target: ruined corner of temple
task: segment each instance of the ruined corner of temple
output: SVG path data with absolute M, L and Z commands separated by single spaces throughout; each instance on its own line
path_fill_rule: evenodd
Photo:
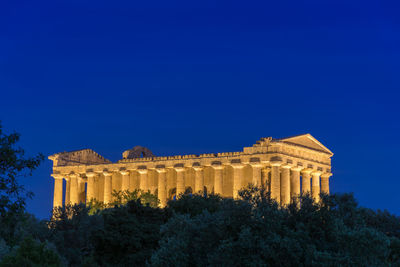
M 250 147 L 244 147 L 242 151 L 185 155 L 163 156 L 155 156 L 147 147 L 137 146 L 122 152 L 122 159 L 116 162 L 112 162 L 90 149 L 85 149 L 68 152 L 57 153 L 48 157 L 53 161 L 54 193 L 53 207 L 69 204 L 86 203 L 93 199 L 106 203 L 112 202 L 112 191 L 141 189 L 157 195 L 160 201 L 160 206 L 164 207 L 168 200 L 172 199 L 181 194 L 202 192 L 219 194 L 224 197 L 237 198 L 240 190 L 250 184 L 263 187 L 270 192 L 272 198 L 282 205 L 288 205 L 293 198 L 302 194 L 311 194 L 315 200 L 319 202 L 320 192 L 329 193 L 329 180 L 331 176 L 331 158 L 334 154 L 310 134 L 304 134 L 285 138 L 276 139 L 271 137 L 262 138 Z

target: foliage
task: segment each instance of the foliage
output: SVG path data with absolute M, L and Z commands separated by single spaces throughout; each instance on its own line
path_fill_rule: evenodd
M 102 214 L 104 221 L 104 227 L 99 231 L 92 232 L 92 239 L 94 246 L 94 258 L 97 264 L 102 265 L 111 264 L 125 266 L 143 266 L 150 258 L 154 249 L 157 248 L 160 237 L 159 228 L 165 223 L 166 219 L 165 211 L 157 208 L 152 208 L 148 206 L 143 206 L 139 200 L 137 201 L 130 201 L 124 206 L 117 206 L 114 208 L 105 210 Z
M 44 158 L 42 154 L 32 157 L 25 157 L 25 150 L 16 146 L 21 136 L 17 133 L 5 134 L 0 124 L 0 260 L 4 259 L 3 264 L 7 263 L 26 263 L 31 261 L 32 265 L 42 261 L 42 258 L 36 254 L 47 253 L 42 243 L 46 238 L 47 231 L 45 227 L 45 223 L 39 221 L 31 215 L 25 212 L 26 198 L 32 197 L 32 193 L 25 190 L 19 183 L 18 178 L 31 175 L 33 170 L 37 168 Z M 38 240 L 34 242 L 30 239 L 33 234 Z M 23 249 L 27 249 L 26 253 Z
M 183 266 L 269 266 L 320 266 L 331 265 L 382 266 L 399 265 L 399 239 L 394 237 L 400 229 L 400 222 L 399 218 L 389 214 L 360 208 L 351 194 L 335 195 L 327 196 L 323 194 L 321 203 L 315 203 L 310 196 L 305 196 L 298 199 L 301 205 L 296 201 L 287 207 L 279 207 L 275 201 L 271 200 L 268 194 L 257 188 L 251 187 L 239 193 L 243 200 L 235 200 L 225 199 L 221 201 L 219 207 L 211 214 L 206 208 L 203 212 L 194 216 L 189 212 L 174 215 L 161 229 L 160 247 L 153 253 L 151 263 L 155 266 L 170 266 L 174 265 Z M 379 227 L 372 227 L 377 221 L 381 223 Z M 190 207 L 190 203 L 186 203 L 186 207 Z M 195 207 L 198 200 L 194 200 Z
M 187 194 L 183 194 L 178 197 L 178 201 L 170 200 L 167 204 L 167 208 L 172 210 L 174 212 L 182 214 L 190 214 L 192 217 L 201 213 L 205 210 L 212 213 L 218 210 L 220 206 L 222 199 L 219 195 L 211 194 L 207 195 L 199 194 L 192 194 L 194 195 Z
M 163 211 L 154 207 L 159 204 L 157 197 L 139 190 L 130 191 L 113 192 L 113 203 L 107 204 L 93 200 L 86 206 L 82 204 L 78 205 L 69 205 L 53 209 L 53 216 L 49 222 L 50 232 L 50 239 L 57 247 L 61 255 L 72 266 L 91 265 L 108 265 L 104 263 L 112 263 L 123 262 L 127 264 L 143 264 L 150 258 L 152 249 L 157 246 L 160 225 L 165 222 Z
M 84 205 L 65 206 L 55 209 L 47 227 L 29 215 L 20 218 L 16 238 L 20 240 L 31 233 L 36 243 L 30 249 L 32 255 L 40 254 L 38 246 L 54 244 L 59 255 L 58 258 L 61 265 L 76 266 L 141 266 L 145 265 L 160 266 L 331 266 L 400 266 L 400 240 L 398 236 L 400 229 L 400 219 L 385 211 L 374 211 L 359 207 L 352 194 L 321 195 L 321 203 L 315 203 L 310 196 L 303 196 L 286 207 L 281 207 L 262 189 L 250 187 L 240 193 L 241 199 L 236 200 L 221 198 L 217 196 L 183 195 L 178 200 L 169 202 L 167 208 L 161 209 L 143 205 L 141 199 L 134 197 L 125 203 L 127 194 L 119 194 L 120 198 L 116 197 L 114 207 L 107 207 L 91 215 L 91 208 Z M 22 240 L 15 246 L 5 246 L 0 240 L 0 254 L 10 254 L 14 259 Z
M 57 252 L 56 252 L 48 246 L 46 242 L 40 242 L 36 241 L 29 237 L 27 237 L 20 243 L 19 247 L 15 249 L 15 251 L 4 257 L 0 263 L 0 267 L 13 266 L 61 266 L 61 262 Z
M 22 176 L 31 175 L 33 170 L 37 168 L 44 158 L 42 154 L 40 154 L 34 157 L 26 158 L 25 156 L 25 152 L 22 148 L 16 147 L 16 143 L 20 140 L 20 135 L 17 133 L 5 134 L 0 123 L 0 216 L 2 217 L 9 216 L 8 212 L 15 213 L 24 209 L 26 197 L 30 197 L 31 193 L 25 191 L 22 185 L 18 184 L 17 177 Z
M 106 204 L 103 202 L 92 198 L 88 204 L 89 208 L 90 206 L 89 214 L 93 215 L 105 209 L 117 207 L 125 205 L 130 201 L 140 201 L 143 205 L 152 207 L 153 208 L 157 208 L 160 203 L 156 195 L 152 194 L 148 191 L 146 192 L 137 188 L 136 190 L 132 191 L 127 190 L 119 191 L 114 190 L 112 194 L 112 202 Z
M 53 210 L 53 215 L 49 223 L 49 240 L 54 243 L 62 257 L 72 266 L 80 266 L 86 257 L 90 256 L 94 248 L 94 246 L 91 240 L 91 233 L 103 228 L 103 220 L 101 216 L 97 214 L 95 215 L 89 215 L 89 208 L 82 204 L 78 205 L 68 205 L 64 207 L 58 207 Z

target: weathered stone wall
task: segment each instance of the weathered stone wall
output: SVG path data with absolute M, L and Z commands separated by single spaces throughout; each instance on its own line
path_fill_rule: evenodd
M 82 149 L 84 150 L 80 150 L 71 152 L 64 152 L 58 153 L 49 157 L 53 162 L 53 166 L 55 167 L 60 166 L 73 166 L 86 165 L 99 164 L 110 163 L 112 162 L 108 160 L 101 156 L 97 153 L 90 149 Z

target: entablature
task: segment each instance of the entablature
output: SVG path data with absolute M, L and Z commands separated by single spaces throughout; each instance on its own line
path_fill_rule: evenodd
M 170 168 L 180 165 L 190 169 L 194 166 L 212 166 L 214 162 L 218 161 L 221 165 L 232 166 L 239 163 L 244 164 L 254 165 L 254 161 L 265 167 L 269 166 L 272 159 L 279 158 L 283 164 L 288 164 L 295 166 L 305 167 L 330 172 L 331 166 L 331 159 L 332 153 L 314 138 L 311 135 L 307 134 L 283 139 L 262 138 L 255 144 L 251 147 L 244 147 L 243 151 L 235 152 L 208 153 L 197 155 L 193 154 L 185 155 L 142 157 L 132 157 L 128 155 L 132 151 L 124 152 L 124 158 L 115 163 L 104 158 L 92 150 L 88 149 L 70 152 L 64 152 L 55 154 L 49 157 L 54 163 L 53 169 L 54 173 L 58 173 L 67 174 L 71 172 L 85 174 L 89 169 L 99 173 L 105 169 L 113 171 L 117 171 L 121 169 L 132 170 L 137 170 L 144 166 L 147 169 L 154 169 L 161 165 Z M 313 147 L 305 147 L 308 144 Z

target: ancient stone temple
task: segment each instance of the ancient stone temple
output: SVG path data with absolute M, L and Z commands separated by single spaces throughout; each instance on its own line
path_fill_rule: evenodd
M 290 203 L 292 197 L 309 192 L 318 202 L 320 192 L 329 193 L 329 179 L 331 175 L 331 162 L 332 152 L 309 134 L 305 134 L 282 139 L 262 138 L 250 147 L 244 147 L 243 151 L 214 153 L 195 155 L 155 156 L 149 149 L 138 146 L 123 152 L 123 158 L 117 162 L 111 162 L 90 149 L 58 153 L 48 157 L 53 161 L 54 193 L 54 206 L 61 206 L 65 204 L 85 203 L 91 199 L 96 199 L 108 204 L 111 200 L 113 190 L 132 190 L 139 189 L 149 191 L 158 196 L 162 207 L 166 205 L 167 201 L 182 193 L 211 192 L 219 194 L 224 197 L 230 197 L 237 198 L 239 190 L 251 184 L 264 187 L 270 192 L 272 197 L 283 205 Z

